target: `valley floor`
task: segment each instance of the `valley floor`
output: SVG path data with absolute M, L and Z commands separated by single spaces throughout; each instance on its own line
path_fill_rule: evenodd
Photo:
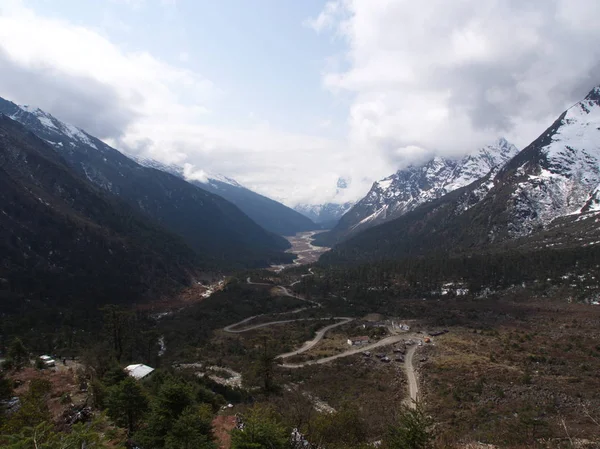
M 276 272 L 281 272 L 283 269 L 294 266 L 310 264 L 316 262 L 322 254 L 331 248 L 325 247 L 317 247 L 312 244 L 313 238 L 324 231 L 309 231 L 297 233 L 295 236 L 286 237 L 293 247 L 286 251 L 297 255 L 297 258 L 293 264 L 285 265 L 275 265 L 270 268 Z
M 600 429 L 597 424 L 600 413 L 600 345 L 595 337 L 600 324 L 600 307 L 580 304 L 569 304 L 560 297 L 541 298 L 516 292 L 491 298 L 428 300 L 392 299 L 383 307 L 375 301 L 371 305 L 373 313 L 364 315 L 366 304 L 352 306 L 339 296 L 307 297 L 290 291 L 303 279 L 312 279 L 313 271 L 290 282 L 294 287 L 279 286 L 262 279 L 244 279 L 228 297 L 228 289 L 192 307 L 202 309 L 212 304 L 223 310 L 239 310 L 241 297 L 256 297 L 256 304 L 247 315 L 225 315 L 220 322 L 212 320 L 213 331 L 184 351 L 202 362 L 198 372 L 216 366 L 239 373 L 241 385 L 259 400 L 270 404 L 296 427 L 307 426 L 315 412 L 356 409 L 365 425 L 367 441 L 378 441 L 393 422 L 401 405 L 419 403 L 435 420 L 439 447 L 452 447 L 460 442 L 478 441 L 501 447 L 562 447 L 568 439 L 593 441 Z M 278 392 L 267 397 L 259 393 L 263 381 L 260 367 L 265 353 L 273 363 L 272 381 Z M 177 333 L 188 332 L 189 326 L 201 326 L 200 322 L 191 319 L 177 321 Z M 369 336 L 369 343 L 361 347 L 350 347 L 346 340 L 360 335 Z M 234 406 L 234 412 L 243 413 L 247 405 L 241 403 Z M 411 330 L 398 331 L 399 322 Z M 350 313 L 340 317 L 340 306 Z

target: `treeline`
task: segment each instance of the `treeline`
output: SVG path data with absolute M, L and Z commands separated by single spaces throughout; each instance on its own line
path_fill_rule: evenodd
M 444 283 L 459 283 L 471 292 L 479 292 L 486 288 L 497 289 L 533 282 L 559 284 L 570 284 L 571 278 L 566 275 L 588 275 L 589 280 L 599 271 L 600 261 L 600 248 L 593 246 L 580 248 L 548 249 L 533 251 L 512 250 L 503 252 L 485 253 L 448 257 L 434 254 L 430 257 L 379 261 L 356 265 L 336 264 L 333 256 L 316 266 L 320 274 L 319 287 L 323 293 L 333 293 L 355 288 L 393 288 L 395 294 L 410 297 L 428 295 L 441 288 Z M 306 277 L 302 284 L 311 284 L 311 279 Z

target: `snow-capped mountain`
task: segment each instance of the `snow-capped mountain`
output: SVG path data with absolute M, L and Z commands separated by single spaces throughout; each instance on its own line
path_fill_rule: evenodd
M 339 204 L 334 203 L 316 204 L 299 204 L 294 207 L 296 211 L 302 214 L 321 226 L 326 229 L 335 226 L 341 217 L 352 207 L 354 203 L 350 202 Z
M 541 226 L 545 226 L 558 217 L 593 210 L 598 207 L 598 188 L 600 184 L 600 86 L 590 92 L 584 99 L 565 111 L 553 125 L 499 173 L 497 178 L 498 188 L 508 194 L 507 211 L 513 218 L 509 220 L 508 233 L 514 237 L 526 235 Z
M 238 187 L 244 187 L 234 179 L 223 175 L 203 170 L 201 176 L 196 173 L 192 173 L 192 169 L 186 171 L 186 167 L 175 164 L 166 164 L 151 158 L 129 155 L 133 159 L 141 165 L 151 168 L 154 168 L 175 175 L 188 181 L 198 181 L 202 184 L 214 184 L 215 188 L 218 188 L 218 185 L 223 183 Z
M 354 205 L 355 201 L 349 201 L 349 190 L 352 180 L 349 178 L 339 177 L 336 182 L 335 187 L 330 196 L 329 201 L 322 203 L 301 203 L 296 205 L 294 209 L 305 216 L 309 218 L 323 229 L 330 229 L 334 227 L 342 216 Z
M 199 259 L 213 265 L 263 266 L 275 260 L 289 260 L 290 256 L 282 252 L 290 245 L 286 240 L 262 228 L 233 204 L 223 198 L 191 184 L 172 174 L 142 166 L 127 156 L 80 129 L 61 121 L 42 110 L 25 106 L 21 107 L 9 101 L 0 98 L 0 112 L 23 125 L 36 136 L 50 144 L 72 169 L 97 187 L 115 195 L 141 213 L 184 240 L 197 254 Z
M 493 170 L 497 170 L 518 153 L 518 148 L 501 138 L 492 144 L 482 148 L 460 159 L 454 159 L 435 157 L 423 165 L 411 166 L 374 183 L 369 193 L 343 216 L 328 238 L 333 237 L 334 242 L 373 226 L 398 217 L 425 203 L 441 197 L 452 191 L 470 184 L 486 175 Z
M 443 254 L 506 248 L 511 247 L 537 249 L 576 247 L 598 244 L 597 216 L 600 208 L 600 87 L 596 87 L 582 100 L 568 109 L 539 137 L 502 167 L 494 170 L 475 182 L 422 205 L 396 219 L 360 233 L 335 248 L 331 259 L 351 261 L 406 257 L 435 252 Z
M 203 189 L 220 196 L 233 203 L 247 215 L 263 228 L 276 234 L 290 236 L 300 232 L 318 229 L 318 225 L 305 216 L 281 203 L 259 194 L 245 187 L 235 180 L 229 177 L 207 171 L 195 172 L 188 166 L 183 167 L 173 164 L 168 165 L 149 158 L 134 158 L 142 165 L 170 173 L 183 179 Z

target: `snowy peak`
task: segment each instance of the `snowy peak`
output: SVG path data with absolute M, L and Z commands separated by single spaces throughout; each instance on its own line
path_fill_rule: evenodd
M 182 166 L 175 164 L 169 164 L 163 163 L 151 158 L 142 157 L 131 155 L 130 157 L 143 166 L 163 171 L 172 174 L 190 182 L 198 182 L 202 184 L 209 184 L 218 189 L 219 184 L 225 184 L 241 188 L 245 187 L 234 179 L 223 175 L 214 173 L 204 170 L 197 170 L 190 164 L 185 164 Z
M 443 196 L 450 192 L 473 183 L 492 172 L 496 172 L 518 153 L 518 149 L 504 138 L 500 138 L 493 143 L 477 150 L 460 159 L 453 159 L 437 156 L 422 165 L 412 165 L 374 183 L 368 194 L 360 201 L 341 219 L 339 224 L 332 232 L 338 234 L 339 239 L 367 228 L 398 217 L 414 209 L 420 205 L 434 200 Z M 487 186 L 477 194 L 478 198 L 482 197 L 492 186 Z
M 525 247 L 540 249 L 598 244 L 598 213 L 600 209 L 600 88 L 595 88 L 582 100 L 560 115 L 551 126 L 526 148 L 517 153 L 516 148 L 502 139 L 457 161 L 450 161 L 437 158 L 420 167 L 410 167 L 374 184 L 370 193 L 340 220 L 340 226 L 324 236 L 319 243 L 339 244 L 337 251 L 341 258 L 350 262 L 361 260 L 392 259 L 437 253 L 481 251 L 488 248 Z M 366 230 L 342 243 L 355 231 Z M 383 224 L 372 230 L 366 228 L 379 223 Z M 441 197 L 429 202 L 438 192 Z M 394 222 L 384 223 L 392 218 Z
M 541 227 L 545 227 L 556 218 L 589 210 L 597 204 L 598 196 L 597 190 L 600 183 L 600 88 L 595 88 L 582 100 L 563 113 L 556 122 L 535 141 L 524 150 L 508 172 L 502 174 L 501 181 L 503 188 L 511 196 L 506 208 L 510 218 L 509 235 L 516 237 L 526 235 Z
M 498 170 L 519 153 L 518 148 L 503 138 L 499 138 L 497 141 L 478 150 L 466 156 L 457 162 L 455 169 L 444 188 L 447 193 L 470 184 L 491 172 Z
M 67 139 L 70 147 L 72 147 L 78 144 L 82 144 L 97 150 L 99 149 L 94 142 L 95 139 L 84 131 L 70 124 L 61 121 L 40 109 L 32 107 L 28 105 L 16 105 L 13 103 L 5 102 L 13 106 L 12 110 L 7 115 L 12 119 L 22 123 L 31 128 L 36 129 L 36 134 L 43 135 L 50 144 L 59 149 L 64 147 L 64 140 Z M 52 139 L 53 136 L 58 138 Z
M 342 216 L 353 206 L 352 202 L 341 203 L 341 204 L 328 202 L 328 203 L 312 205 L 314 204 L 299 204 L 293 209 L 325 228 L 333 227 Z

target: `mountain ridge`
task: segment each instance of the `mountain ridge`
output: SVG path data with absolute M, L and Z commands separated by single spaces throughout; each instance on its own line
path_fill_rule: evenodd
M 367 230 L 336 246 L 324 259 L 350 261 L 421 256 L 435 252 L 443 255 L 480 250 L 491 245 L 528 245 L 528 241 L 538 241 L 540 235 L 546 235 L 546 244 L 552 246 L 554 241 L 561 241 L 561 245 L 596 244 L 590 240 L 596 233 L 587 224 L 585 231 L 578 218 L 595 207 L 600 179 L 600 88 L 595 88 L 585 98 L 561 114 L 555 122 L 535 140 L 501 168 L 470 184 L 429 203 L 424 204 L 399 218 Z M 578 242 L 565 242 L 564 236 L 567 229 L 578 230 Z
M 21 123 L 28 129 L 58 150 L 68 165 L 98 187 L 117 196 L 171 232 L 183 238 L 190 247 L 205 260 L 223 267 L 251 267 L 266 266 L 283 261 L 288 262 L 292 256 L 283 252 L 289 247 L 289 241 L 263 229 L 231 203 L 220 197 L 187 182 L 173 175 L 152 168 L 144 167 L 98 139 L 75 127 L 64 123 L 40 109 L 27 107 L 22 108 L 4 99 L 0 99 L 0 112 Z
M 203 268 L 200 261 L 191 249 L 179 238 L 150 222 L 124 202 L 95 186 L 70 168 L 56 150 L 17 122 L 0 113 L 0 225 L 3 230 L 0 246 L 0 294 L 3 298 L 2 311 L 8 312 L 27 307 L 30 313 L 33 304 L 69 306 L 76 309 L 91 308 L 100 303 L 130 303 L 149 299 L 188 285 L 195 272 Z
M 229 177 L 205 171 L 206 179 L 201 181 L 186 176 L 186 168 L 173 164 L 169 165 L 163 164 L 155 160 L 146 158 L 134 158 L 142 165 L 158 169 L 175 175 L 194 185 L 224 198 L 234 204 L 259 225 L 269 231 L 279 235 L 292 236 L 299 232 L 314 230 L 320 228 L 313 221 L 296 211 L 272 199 L 248 189 L 237 181 Z
M 461 158 L 453 159 L 436 156 L 422 165 L 412 165 L 374 183 L 368 194 L 341 217 L 338 224 L 329 233 L 320 235 L 316 241 L 321 244 L 332 245 L 373 226 L 389 221 L 415 209 L 422 204 L 439 198 L 450 192 L 474 182 L 505 163 L 518 152 L 517 148 L 503 138 L 499 138 L 496 142 L 479 149 Z

